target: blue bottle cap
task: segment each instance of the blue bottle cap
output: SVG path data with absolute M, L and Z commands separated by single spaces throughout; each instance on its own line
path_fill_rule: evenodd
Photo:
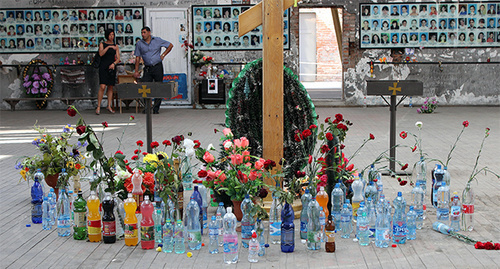
M 31 227 L 31 224 L 26 224 L 26 227 Z
M 360 204 L 360 206 L 365 206 L 365 202 L 363 201 L 361 201 Z
M 446 186 L 446 182 L 444 180 L 442 183 L 443 188 L 444 187 Z
M 320 207 L 320 210 L 323 211 L 323 207 Z
M 64 168 L 62 168 L 61 172 L 65 172 L 67 170 Z
M 216 220 L 216 216 L 212 216 L 211 219 L 212 220 Z
M 411 206 L 410 205 L 409 210 L 414 210 L 414 208 L 415 207 Z
M 371 164 L 371 168 L 374 168 L 374 164 Z
M 224 203 L 223 202 L 219 202 L 219 206 L 224 206 Z
M 347 204 L 350 204 L 350 199 L 347 199 L 345 200 Z
M 310 193 L 309 189 L 306 189 L 305 192 L 306 194 Z
M 373 198 L 369 197 L 368 196 L 367 201 L 372 201 L 372 199 Z
M 245 194 L 245 199 L 249 198 L 249 194 L 247 194 L 249 193 Z
M 198 191 L 198 185 L 195 185 L 194 188 L 195 191 Z
M 398 197 L 400 197 L 402 196 L 402 192 L 398 192 L 397 196 L 398 194 Z
M 336 183 L 335 188 L 339 188 L 340 186 L 340 184 L 338 183 Z
M 441 165 L 439 164 L 436 165 L 437 169 L 441 169 Z
M 37 171 L 41 171 L 41 168 L 38 168 Z

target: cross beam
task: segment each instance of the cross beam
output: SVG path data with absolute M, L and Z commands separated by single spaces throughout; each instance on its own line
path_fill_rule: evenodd
M 239 38 L 259 26 L 263 24 L 263 16 L 264 12 L 263 3 L 267 1 L 265 0 L 260 2 L 244 12 L 239 15 Z M 282 0 L 282 13 L 289 8 L 294 4 L 294 0 Z M 276 0 L 273 0 L 269 2 L 276 2 Z M 280 13 L 282 17 L 282 15 L 284 14 Z

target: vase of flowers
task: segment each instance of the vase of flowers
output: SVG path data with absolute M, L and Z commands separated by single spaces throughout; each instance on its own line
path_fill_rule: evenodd
M 438 102 L 435 96 L 431 98 L 427 97 L 423 105 L 419 108 L 417 110 L 418 113 L 433 113 L 436 109 L 438 105 Z
M 26 90 L 27 96 L 32 97 L 47 97 L 50 95 L 53 84 L 53 76 L 52 71 L 47 65 L 44 61 L 37 59 L 31 61 L 24 69 L 22 74 L 23 80 L 23 86 Z M 37 101 L 37 106 L 40 110 L 46 106 L 46 100 L 41 101 Z

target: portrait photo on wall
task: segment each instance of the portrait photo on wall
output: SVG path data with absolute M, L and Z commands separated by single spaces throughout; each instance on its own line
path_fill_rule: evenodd
M 489 1 L 487 2 L 444 2 L 440 3 L 432 2 L 427 3 L 423 2 L 415 3 L 402 2 L 380 3 L 360 3 L 359 14 L 359 24 L 360 48 L 364 49 L 373 48 L 435 47 L 500 47 L 500 2 Z
M 30 8 L 22 9 L 0 9 L 0 53 L 24 53 L 65 52 L 95 52 L 100 40 L 104 40 L 105 29 L 114 29 L 116 38 L 115 42 L 123 52 L 134 51 L 136 40 L 141 39 L 141 30 L 144 25 L 143 17 L 144 7 L 125 6 L 120 8 L 114 7 L 63 8 L 43 9 Z
M 192 42 L 195 50 L 258 50 L 262 49 L 262 26 L 258 27 L 241 37 L 238 36 L 239 26 L 238 18 L 240 14 L 252 7 L 248 5 L 224 6 L 225 5 L 207 6 L 192 6 L 192 28 L 193 37 Z M 283 17 L 284 23 L 283 36 L 283 43 L 284 49 L 289 49 L 289 44 L 288 40 L 289 32 L 289 14 L 286 9 Z

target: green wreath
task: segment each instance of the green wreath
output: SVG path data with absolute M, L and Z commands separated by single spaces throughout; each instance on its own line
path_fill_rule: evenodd
M 26 90 L 26 94 L 31 97 L 41 97 L 46 99 L 40 101 L 36 101 L 37 109 L 44 109 L 47 104 L 46 98 L 50 96 L 54 81 L 53 76 L 52 70 L 48 67 L 47 63 L 42 60 L 38 59 L 33 59 L 23 70 L 22 77 L 23 81 L 23 85 Z
M 226 103 L 226 126 L 230 128 L 235 136 L 244 136 L 248 138 L 250 142 L 251 154 L 261 156 L 262 150 L 262 59 L 258 59 L 246 65 L 233 82 L 232 87 L 228 93 L 228 99 Z M 314 106 L 306 90 L 297 77 L 289 68 L 284 67 L 283 73 L 284 77 L 284 150 L 283 155 L 286 162 L 285 178 L 291 178 L 295 172 L 303 168 L 306 164 L 309 156 L 314 151 L 315 143 L 314 139 L 305 143 L 296 142 L 294 138 L 296 130 L 301 131 L 308 128 L 313 124 L 317 124 L 317 117 Z

